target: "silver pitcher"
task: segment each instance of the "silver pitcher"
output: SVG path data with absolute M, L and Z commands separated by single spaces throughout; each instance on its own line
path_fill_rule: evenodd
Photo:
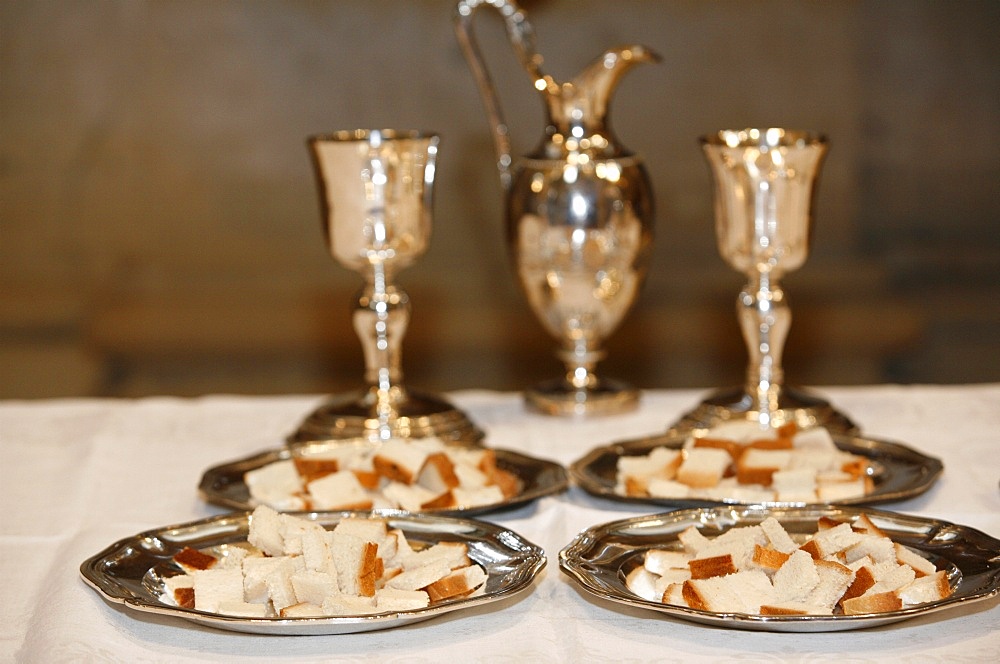
M 644 45 L 630 45 L 607 50 L 570 82 L 559 83 L 541 70 L 542 57 L 534 51 L 534 33 L 523 10 L 512 0 L 460 0 L 455 11 L 455 32 L 477 84 L 491 125 L 501 183 L 505 192 L 506 238 L 517 277 L 531 307 L 547 331 L 560 342 L 559 357 L 566 365 L 565 375 L 525 391 L 529 405 L 549 414 L 591 414 L 619 412 L 637 405 L 638 389 L 595 375 L 595 366 L 604 356 L 602 345 L 633 305 L 646 274 L 653 234 L 654 205 L 650 181 L 641 158 L 621 145 L 612 132 L 607 120 L 610 97 L 623 74 L 637 64 L 660 59 Z M 536 90 L 545 101 L 546 125 L 542 140 L 533 152 L 515 161 L 512 157 L 509 133 L 498 97 L 473 32 L 473 14 L 484 5 L 497 10 L 504 19 L 508 38 Z

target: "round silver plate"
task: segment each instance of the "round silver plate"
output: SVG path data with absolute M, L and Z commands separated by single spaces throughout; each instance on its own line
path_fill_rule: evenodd
M 468 545 L 470 558 L 484 568 L 488 574 L 485 590 L 476 596 L 438 603 L 423 609 L 369 615 L 311 618 L 238 618 L 178 607 L 163 600 L 164 578 L 182 572 L 171 557 L 186 546 L 202 550 L 247 540 L 249 513 L 237 513 L 144 532 L 117 542 L 85 561 L 80 568 L 83 579 L 107 600 L 133 610 L 176 617 L 206 626 L 233 631 L 277 635 L 327 635 L 363 632 L 398 627 L 453 611 L 467 609 L 514 596 L 529 589 L 534 579 L 546 564 L 545 551 L 515 533 L 495 525 L 469 519 L 421 515 L 386 510 L 374 513 L 386 519 L 389 527 L 401 529 L 409 541 L 433 543 L 444 541 L 461 541 Z M 371 514 L 367 512 L 311 512 L 298 514 L 331 528 L 344 517 Z
M 690 509 L 617 521 L 592 527 L 580 533 L 559 555 L 559 567 L 588 593 L 609 601 L 650 610 L 673 617 L 719 627 L 778 632 L 820 632 L 854 630 L 892 623 L 996 596 L 1000 591 L 1000 541 L 977 530 L 942 521 L 902 515 L 878 510 L 848 507 L 772 508 L 747 506 Z M 953 594 L 947 599 L 891 612 L 861 615 L 793 616 L 767 616 L 736 613 L 717 613 L 645 600 L 631 592 L 625 584 L 626 574 L 641 563 L 645 551 L 652 548 L 681 549 L 678 534 L 693 525 L 712 538 L 731 528 L 756 524 L 770 516 L 775 517 L 790 534 L 804 536 L 815 532 L 817 519 L 824 516 L 843 521 L 852 520 L 865 513 L 895 541 L 923 553 L 941 569 L 947 570 Z
M 516 496 L 500 502 L 472 507 L 431 510 L 426 512 L 440 515 L 473 516 L 521 506 L 544 496 L 559 493 L 567 489 L 569 480 L 565 468 L 554 462 L 535 458 L 509 450 L 495 449 L 497 466 L 515 475 L 520 483 L 520 491 Z M 275 462 L 292 458 L 293 454 L 287 447 L 266 451 L 238 460 L 212 467 L 203 474 L 199 486 L 199 493 L 207 502 L 232 509 L 246 510 L 256 508 L 256 502 L 252 499 L 244 479 L 245 473 Z
M 901 444 L 862 436 L 832 433 L 833 440 L 839 449 L 867 458 L 870 463 L 874 490 L 868 495 L 836 501 L 840 504 L 875 504 L 901 500 L 919 495 L 931 487 L 943 471 L 943 464 L 939 459 L 925 455 Z M 623 441 L 596 448 L 570 466 L 569 473 L 575 483 L 592 495 L 618 501 L 667 507 L 708 507 L 726 504 L 746 504 L 737 500 L 725 501 L 701 499 L 637 497 L 624 495 L 615 490 L 618 457 L 644 455 L 657 447 L 680 449 L 687 439 L 687 434 L 669 434 Z M 805 503 L 763 502 L 764 506 L 805 506 Z

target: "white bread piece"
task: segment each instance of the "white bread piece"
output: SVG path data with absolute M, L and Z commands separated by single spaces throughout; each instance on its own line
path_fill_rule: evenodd
M 876 583 L 863 594 L 866 595 L 872 595 L 895 591 L 912 582 L 916 577 L 914 570 L 907 565 L 900 565 L 891 571 L 878 577 Z
M 837 481 L 833 482 L 825 481 L 818 481 L 816 489 L 817 496 L 820 502 L 829 503 L 843 500 L 856 498 L 864 496 L 871 492 L 871 480 L 865 476 L 847 481 Z
M 223 615 L 252 618 L 263 618 L 267 616 L 267 604 L 250 603 L 240 600 L 238 601 L 223 601 L 219 602 L 216 612 Z
M 771 449 L 747 448 L 741 455 L 737 464 L 737 479 L 742 484 L 759 484 L 770 487 L 774 472 L 787 468 L 792 458 L 792 451 L 784 449 Z
M 684 583 L 675 583 L 667 586 L 659 600 L 664 603 L 679 606 L 689 606 L 683 596 L 683 591 Z
M 367 589 L 371 592 L 364 592 L 367 579 L 372 574 L 377 554 L 377 545 L 350 534 L 334 532 L 332 539 L 332 554 L 337 573 L 338 584 L 341 592 L 347 595 L 359 595 L 364 594 L 370 596 L 374 591 L 373 585 Z
M 452 569 L 447 560 L 443 558 L 437 558 L 424 565 L 406 570 L 388 580 L 385 585 L 389 587 L 404 590 L 420 590 L 451 573 Z
M 732 586 L 726 581 L 727 577 L 712 577 L 704 579 L 694 579 L 684 582 L 682 589 L 682 596 L 686 605 L 698 609 L 716 612 L 728 612 L 733 611 L 735 607 L 742 605 L 742 601 L 736 594 Z
M 303 551 L 302 537 L 306 532 L 321 533 L 326 532 L 322 525 L 304 518 L 293 516 L 283 513 L 279 515 L 283 546 L 283 555 L 301 555 Z
M 327 510 L 370 509 L 373 503 L 372 498 L 353 472 L 349 470 L 343 470 L 322 477 L 309 483 L 307 489 L 313 505 L 314 509 Z
M 487 579 L 487 573 L 478 565 L 472 564 L 468 566 L 454 570 L 444 577 L 428 585 L 424 589 L 432 601 L 436 602 L 444 600 L 466 596 L 484 584 Z
M 301 570 L 296 572 L 289 578 L 296 598 L 297 603 L 309 603 L 320 607 L 328 596 L 339 593 L 339 588 L 337 584 L 337 580 L 328 573 L 309 570 Z
M 197 570 L 192 573 L 195 603 L 195 609 L 210 612 L 218 612 L 220 604 L 224 602 L 244 602 L 242 571 L 238 569 L 220 569 Z
M 759 570 L 743 570 L 728 578 L 733 585 L 735 593 L 742 603 L 741 611 L 751 614 L 759 614 L 761 605 L 769 603 L 774 600 L 774 589 L 770 579 L 767 574 Z
M 391 439 L 384 442 L 378 450 L 372 457 L 372 464 L 377 473 L 391 480 L 407 484 L 415 483 L 429 454 L 426 449 L 402 439 Z
M 489 478 L 488 474 L 478 467 L 467 463 L 457 463 L 454 467 L 455 473 L 459 480 L 459 487 L 464 489 L 471 490 L 485 487 L 489 485 Z
M 661 549 L 650 549 L 645 552 L 643 566 L 652 573 L 659 575 L 665 574 L 667 570 L 674 570 L 679 569 L 684 570 L 688 570 L 688 561 L 691 560 L 691 555 L 682 551 L 677 551 Z
M 747 503 L 773 502 L 776 498 L 775 492 L 768 487 L 756 484 L 739 484 L 735 476 L 721 479 L 716 486 L 696 489 L 691 490 L 688 497 L 693 497 L 724 502 L 737 501 Z
M 388 529 L 384 519 L 359 517 L 345 517 L 339 521 L 333 529 L 334 535 L 341 534 L 349 534 L 380 546 L 384 543 L 388 535 Z
M 301 618 L 322 617 L 327 615 L 321 606 L 303 602 L 286 607 L 280 610 L 277 614 L 282 618 Z
M 711 487 L 717 485 L 730 465 L 732 460 L 728 452 L 722 449 L 707 447 L 697 447 L 684 450 L 684 458 L 676 474 L 676 480 L 692 487 L 698 488 Z
M 703 556 L 699 555 L 688 563 L 692 579 L 702 579 L 725 576 L 736 573 L 738 569 L 731 553 L 724 553 L 719 555 Z
M 269 571 L 264 580 L 268 597 L 276 612 L 288 606 L 298 603 L 291 579 L 296 572 L 305 568 L 301 556 L 285 557 L 280 559 L 281 562 Z
M 644 455 L 624 456 L 618 457 L 616 464 L 618 474 L 644 478 L 659 477 L 663 479 L 672 479 L 675 475 L 683 457 L 681 450 L 661 446 L 652 449 L 649 453 Z
M 680 585 L 692 578 L 690 570 L 686 569 L 668 569 L 661 575 L 655 577 L 655 588 L 657 597 L 662 596 L 666 591 L 669 586 Z
M 235 545 L 227 545 L 223 547 L 223 552 L 215 566 L 225 568 L 241 568 L 243 559 L 251 555 L 259 555 L 259 553 L 247 547 L 234 544 Z
M 430 596 L 424 590 L 416 590 L 412 591 L 386 587 L 376 591 L 375 598 L 375 604 L 378 612 L 397 611 L 405 611 L 426 608 L 430 603 Z
M 673 480 L 654 477 L 646 480 L 646 492 L 650 497 L 659 498 L 686 498 L 690 496 L 692 490 L 687 485 Z
M 172 599 L 174 590 L 185 588 L 194 588 L 194 576 L 188 572 L 184 574 L 178 574 L 170 577 L 166 577 L 163 579 L 164 589 Z
M 282 534 L 281 517 L 277 511 L 266 505 L 260 505 L 254 509 L 249 518 L 248 542 L 269 556 L 282 556 L 284 549 L 284 539 Z
M 789 460 L 788 469 L 806 469 L 811 470 L 817 473 L 823 473 L 828 472 L 832 469 L 838 468 L 837 464 L 839 459 L 839 454 L 837 450 L 809 449 L 794 448 L 794 452 Z
M 780 552 L 790 554 L 797 550 L 799 546 L 791 537 L 777 519 L 770 515 L 762 521 L 759 525 L 770 546 Z
M 424 505 L 436 498 L 436 494 L 418 484 L 409 485 L 399 482 L 390 482 L 382 489 L 382 495 L 392 503 L 394 507 L 413 512 L 419 512 Z
M 896 594 L 901 600 L 904 606 L 910 606 L 935 601 L 946 598 L 951 594 L 951 590 L 947 575 L 943 569 L 930 575 L 921 576 L 896 590 Z
M 833 561 L 825 560 L 815 561 L 815 568 L 819 576 L 819 582 L 807 598 L 806 603 L 818 607 L 825 607 L 831 614 L 840 599 L 850 586 L 855 577 L 855 572 L 845 566 Z
M 702 550 L 711 545 L 711 540 L 704 535 L 696 526 L 691 525 L 678 535 L 678 539 L 683 546 L 685 551 L 693 556 L 697 556 Z
M 875 564 L 888 561 L 896 562 L 896 553 L 895 546 L 891 539 L 876 535 L 863 534 L 862 538 L 855 544 L 845 549 L 843 553 L 845 562 L 849 563 L 866 556 L 870 557 Z
M 308 531 L 301 536 L 303 564 L 305 569 L 330 574 L 336 581 L 336 567 L 333 561 L 332 546 L 332 532 L 324 530 L 319 531 Z
M 471 507 L 495 504 L 503 502 L 505 498 L 502 489 L 496 485 L 489 485 L 476 488 L 467 488 L 463 486 L 452 489 L 452 494 L 457 504 L 466 507 Z
M 374 596 L 370 597 L 340 594 L 328 597 L 324 602 L 322 608 L 323 615 L 331 616 L 369 615 L 378 612 L 375 602 Z
M 243 562 L 241 573 L 243 578 L 244 600 L 253 603 L 266 603 L 269 598 L 266 582 L 267 576 L 280 565 L 285 557 L 248 557 Z
M 416 483 L 433 493 L 440 494 L 458 486 L 460 482 L 454 468 L 454 462 L 443 452 L 433 452 L 428 455 L 422 468 L 417 478 Z
M 775 595 L 774 602 L 807 602 L 811 594 L 820 581 L 814 560 L 809 553 L 800 549 L 792 554 L 783 566 L 776 571 L 772 578 Z
M 854 531 L 848 523 L 842 523 L 833 527 L 820 530 L 799 548 L 807 551 L 817 560 L 827 558 L 858 544 L 865 536 Z
M 626 575 L 626 587 L 634 594 L 644 599 L 651 601 L 657 601 L 662 594 L 662 591 L 658 596 L 656 587 L 657 581 L 660 577 L 642 566 L 638 566 Z
M 876 594 L 865 595 L 845 600 L 840 604 L 845 615 L 858 615 L 874 613 L 882 613 L 890 611 L 898 610 L 902 608 L 902 602 L 898 596 L 892 592 L 885 592 Z
M 817 451 L 838 451 L 836 444 L 828 430 L 823 427 L 813 427 L 798 431 L 792 436 L 793 447 L 800 450 Z
M 468 546 L 463 542 L 455 542 L 443 541 L 421 550 L 410 554 L 400 559 L 404 570 L 416 569 L 438 560 L 444 561 L 452 570 L 471 565 L 468 555 Z
M 691 607 L 717 612 L 736 612 L 754 614 L 759 612 L 761 604 L 774 602 L 773 589 L 767 575 L 757 570 L 747 570 L 725 576 L 702 579 L 693 579 L 684 583 L 682 596 Z
M 759 545 L 755 545 L 753 556 L 750 562 L 749 568 L 754 569 L 760 569 L 771 575 L 782 567 L 789 558 L 790 554 L 782 552 L 770 546 L 763 546 Z
M 895 543 L 896 557 L 898 563 L 902 565 L 907 565 L 912 568 L 918 577 L 933 575 L 937 572 L 935 564 L 917 553 L 898 543 Z
M 753 557 L 756 545 L 765 545 L 768 539 L 759 525 L 732 528 L 711 540 L 709 544 L 701 548 L 696 557 L 701 558 L 719 557 L 729 555 L 736 569 L 745 569 L 749 567 Z M 692 569 L 696 568 L 692 565 L 688 566 Z
M 289 459 L 270 463 L 244 473 L 244 481 L 252 499 L 264 504 L 282 503 L 303 490 L 302 480 L 296 468 L 293 460 Z
M 812 468 L 805 467 L 803 468 L 790 468 L 777 471 L 772 474 L 771 488 L 775 492 L 777 500 L 781 502 L 793 502 L 812 503 L 816 502 L 816 471 Z
M 387 564 L 394 564 L 397 560 L 401 560 L 416 552 L 410 544 L 404 532 L 397 528 L 389 529 L 388 536 L 395 538 L 395 554 L 391 559 L 386 561 Z

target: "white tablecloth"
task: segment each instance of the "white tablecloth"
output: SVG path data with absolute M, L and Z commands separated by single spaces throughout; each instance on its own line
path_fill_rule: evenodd
M 256 397 L 213 396 L 196 399 L 64 400 L 0 403 L 0 660 L 33 662 L 88 661 L 156 662 L 197 661 L 470 661 L 499 662 L 700 660 L 861 661 L 1000 661 L 1000 602 L 998 598 L 871 630 L 813 634 L 760 633 L 703 626 L 590 598 L 558 569 L 557 553 L 584 527 L 655 510 L 597 500 L 577 489 L 490 517 L 545 548 L 549 563 L 530 592 L 509 600 L 387 631 L 335 636 L 273 637 L 217 631 L 174 618 L 141 614 L 106 602 L 79 578 L 79 563 L 113 542 L 146 529 L 189 521 L 223 512 L 200 501 L 195 489 L 205 468 L 276 446 L 321 399 L 317 397 Z M 853 418 L 867 435 L 898 441 L 944 460 L 944 476 L 927 494 L 885 508 L 958 522 L 1000 538 L 1000 384 L 996 385 L 832 388 L 819 390 Z M 658 433 L 699 400 L 702 391 L 647 391 L 638 412 L 599 419 L 561 419 L 526 413 L 518 394 L 473 391 L 450 395 L 488 434 L 487 443 L 568 464 L 593 447 L 616 440 Z

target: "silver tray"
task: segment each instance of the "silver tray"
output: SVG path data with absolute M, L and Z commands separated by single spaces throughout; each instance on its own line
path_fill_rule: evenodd
M 84 562 L 80 569 L 83 579 L 107 600 L 133 610 L 181 618 L 206 626 L 233 631 L 277 635 L 325 635 L 355 633 L 398 627 L 453 611 L 467 609 L 514 596 L 529 589 L 533 580 L 546 564 L 545 551 L 513 532 L 485 522 L 450 517 L 418 515 L 391 510 L 384 510 L 373 513 L 386 519 L 390 528 L 400 528 L 411 542 L 463 541 L 468 545 L 470 558 L 489 573 L 484 592 L 475 596 L 439 603 L 423 609 L 359 616 L 307 618 L 241 618 L 182 608 L 165 602 L 161 597 L 164 578 L 181 572 L 171 557 L 186 546 L 202 550 L 247 540 L 249 512 L 225 515 L 144 532 L 117 542 Z M 314 520 L 329 528 L 345 517 L 373 514 L 369 512 L 305 512 L 297 514 Z
M 569 482 L 566 469 L 554 462 L 535 458 L 512 451 L 494 448 L 498 467 L 517 476 L 521 484 L 521 491 L 511 499 L 495 503 L 470 507 L 427 510 L 422 513 L 459 516 L 474 516 L 524 505 L 541 497 L 558 493 L 566 490 Z M 241 510 L 253 509 L 256 505 L 244 480 L 245 473 L 275 462 L 292 458 L 292 452 L 287 448 L 278 448 L 210 468 L 203 473 L 198 489 L 200 494 L 207 502 L 221 506 Z
M 917 496 L 931 487 L 943 471 L 943 464 L 939 459 L 925 455 L 901 444 L 862 436 L 830 433 L 836 445 L 841 450 L 865 457 L 870 461 L 874 491 L 868 495 L 835 501 L 845 505 L 869 505 L 901 500 Z M 687 439 L 687 434 L 672 434 L 668 434 L 618 442 L 596 448 L 572 464 L 569 469 L 570 476 L 579 486 L 592 495 L 618 501 L 667 507 L 708 507 L 729 504 L 748 504 L 737 500 L 715 500 L 692 498 L 664 498 L 625 496 L 615 491 L 618 458 L 622 456 L 645 455 L 655 447 L 681 448 Z M 756 503 L 768 506 L 805 506 L 805 503 L 769 502 Z
M 586 591 L 605 600 L 659 612 L 673 617 L 719 627 L 778 632 L 819 632 L 853 630 L 887 624 L 986 599 L 1000 594 L 1000 541 L 976 530 L 943 521 L 902 515 L 878 510 L 846 507 L 775 508 L 749 506 L 690 509 L 617 521 L 589 528 L 581 533 L 559 553 L 559 567 Z M 652 548 L 681 548 L 677 535 L 693 524 L 707 536 L 714 537 L 733 527 L 753 525 L 772 515 L 794 536 L 815 533 L 817 518 L 825 516 L 840 520 L 850 520 L 866 514 L 895 541 L 927 555 L 939 568 L 947 571 L 953 594 L 947 599 L 891 612 L 849 616 L 767 616 L 736 613 L 719 613 L 645 600 L 630 591 L 625 584 L 626 574 L 641 563 L 644 552 Z

